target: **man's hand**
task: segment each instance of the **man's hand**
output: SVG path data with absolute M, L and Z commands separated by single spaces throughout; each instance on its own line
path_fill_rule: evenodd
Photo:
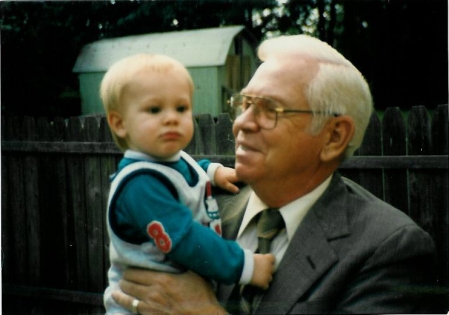
M 113 292 L 112 296 L 117 303 L 131 311 L 133 299 L 137 299 L 140 301 L 137 309 L 139 313 L 143 315 L 166 314 L 227 314 L 217 300 L 210 284 L 204 279 L 198 275 L 190 271 L 180 274 L 174 274 L 147 270 L 135 269 L 129 269 L 124 272 L 124 276 L 120 283 L 120 287 L 123 292 L 117 291 Z

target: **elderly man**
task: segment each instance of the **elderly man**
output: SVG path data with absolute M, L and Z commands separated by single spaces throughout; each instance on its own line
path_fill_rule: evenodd
M 235 167 L 238 177 L 248 185 L 237 195 L 222 198 L 220 204 L 222 210 L 223 232 L 225 237 L 237 239 L 243 247 L 254 250 L 262 248 L 258 241 L 258 223 L 261 212 L 268 208 L 270 212 L 280 214 L 281 227 L 272 227 L 276 234 L 267 249 L 276 256 L 276 272 L 268 290 L 255 292 L 249 289 L 220 286 L 217 300 L 208 282 L 191 272 L 176 275 L 129 269 L 120 285 L 128 295 L 117 292 L 113 295 L 119 303 L 142 314 L 211 314 L 242 313 L 246 314 L 355 313 L 433 313 L 432 302 L 420 293 L 434 282 L 434 245 L 429 235 L 402 212 L 383 202 L 355 183 L 342 177 L 336 172 L 341 162 L 360 146 L 372 111 L 372 100 L 368 85 L 358 70 L 331 46 L 311 37 L 300 35 L 270 39 L 261 44 L 258 54 L 263 62 L 245 88 L 232 98 L 232 104 L 240 109 L 240 114 L 234 122 L 233 131 L 236 142 L 236 158 Z

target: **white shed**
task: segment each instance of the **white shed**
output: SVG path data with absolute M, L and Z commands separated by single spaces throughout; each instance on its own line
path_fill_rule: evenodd
M 168 55 L 182 62 L 188 69 L 195 83 L 194 104 L 194 114 L 207 113 L 215 116 L 222 112 L 228 112 L 226 101 L 232 92 L 240 90 L 248 81 L 256 69 L 257 60 L 255 51 L 257 43 L 248 31 L 242 26 L 225 27 L 174 32 L 156 33 L 101 40 L 87 45 L 83 48 L 72 71 L 78 73 L 83 115 L 104 112 L 99 95 L 99 87 L 104 74 L 113 63 L 125 57 L 139 53 L 154 53 Z

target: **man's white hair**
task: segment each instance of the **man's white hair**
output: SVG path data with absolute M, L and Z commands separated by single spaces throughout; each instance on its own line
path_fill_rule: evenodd
M 343 56 L 339 52 L 323 41 L 306 35 L 295 35 L 293 36 L 283 36 L 266 40 L 261 45 L 258 50 L 258 56 L 263 61 L 273 58 L 281 60 L 285 58 L 291 60 L 307 58 L 316 61 L 319 69 L 304 92 L 308 101 L 311 110 L 325 112 L 330 114 L 335 113 L 352 116 L 355 124 L 355 133 L 345 153 L 346 157 L 350 157 L 361 144 L 368 124 L 373 111 L 373 102 L 368 84 L 360 72 Z M 316 133 L 322 129 L 328 117 L 321 115 L 315 115 L 312 123 L 311 132 Z

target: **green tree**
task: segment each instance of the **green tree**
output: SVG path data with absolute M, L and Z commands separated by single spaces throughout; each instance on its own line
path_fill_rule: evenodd
M 71 71 L 77 56 L 84 45 L 100 39 L 157 32 L 214 27 L 225 25 L 244 25 L 253 32 L 259 40 L 262 36 L 262 28 L 252 23 L 252 15 L 255 10 L 271 9 L 277 5 L 276 0 L 242 1 L 233 0 L 219 1 L 196 0 L 198 1 L 92 1 L 0 2 L 1 14 L 0 25 L 2 32 L 2 112 L 6 114 L 64 116 L 77 115 L 80 111 L 77 80 Z
M 447 72 L 447 0 L 238 0 L 110 1 L 42 1 L 38 2 L 0 1 L 0 18 L 2 58 L 2 114 L 62 116 L 78 115 L 80 111 L 77 77 L 71 71 L 82 46 L 99 39 L 158 32 L 215 27 L 227 25 L 244 25 L 259 40 L 265 37 L 284 34 L 310 34 L 328 42 L 339 50 L 361 70 L 368 80 L 372 88 L 377 109 L 395 105 L 404 108 L 420 104 L 431 106 L 447 102 L 448 77 Z

